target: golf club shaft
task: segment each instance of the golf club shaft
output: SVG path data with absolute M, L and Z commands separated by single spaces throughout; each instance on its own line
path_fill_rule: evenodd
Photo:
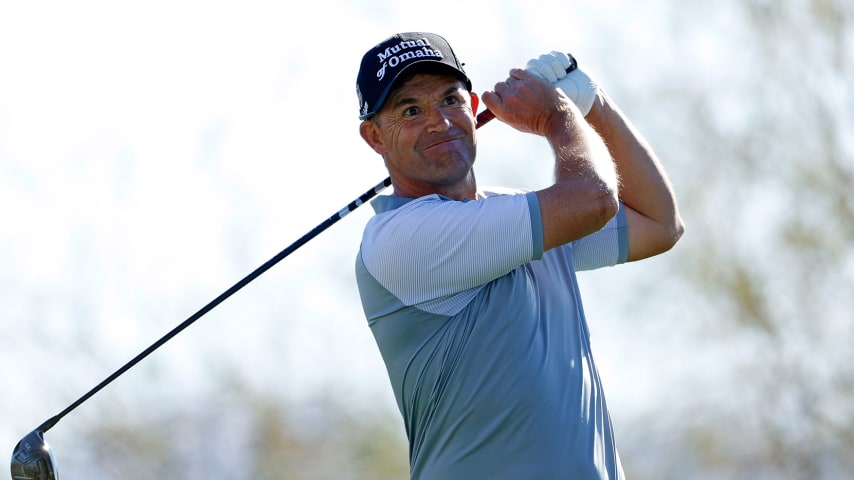
M 147 348 L 61 412 L 46 421 L 37 428 L 45 433 L 62 418 L 153 352 L 176 335 L 245 286 L 264 273 L 276 264 L 374 196 L 391 184 L 390 176 L 367 191 L 347 206 L 325 220 L 303 236 L 232 286 Z
M 391 184 L 391 178 L 388 177 L 364 193 L 351 203 L 328 218 L 283 250 L 236 283 L 158 340 L 59 413 L 42 423 L 37 429 L 46 432 L 68 414 L 171 339 L 227 299 L 306 243 L 318 235 L 345 216 L 375 196 Z M 489 110 L 485 110 L 477 116 L 477 124 L 478 128 L 493 119 L 494 115 Z

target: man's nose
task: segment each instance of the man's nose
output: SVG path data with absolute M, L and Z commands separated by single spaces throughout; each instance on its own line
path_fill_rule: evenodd
M 449 129 L 451 124 L 449 117 L 446 111 L 439 107 L 429 109 L 428 114 L 428 127 L 430 131 L 445 131 Z

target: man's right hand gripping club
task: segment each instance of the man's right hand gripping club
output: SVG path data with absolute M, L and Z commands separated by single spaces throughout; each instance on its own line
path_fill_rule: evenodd
M 618 205 L 615 167 L 609 152 L 602 139 L 582 117 L 582 112 L 562 88 L 556 88 L 539 74 L 514 67 L 506 80 L 495 85 L 494 90 L 483 93 L 482 100 L 498 119 L 519 131 L 544 136 L 555 154 L 555 184 L 537 192 L 543 221 L 544 249 L 549 249 L 575 240 L 599 230 L 617 213 Z M 569 210 L 565 205 L 574 205 Z
M 522 132 L 549 137 L 552 129 L 556 127 L 563 127 L 563 122 L 557 119 L 554 115 L 570 109 L 576 111 L 571 115 L 579 115 L 578 109 L 571 108 L 572 102 L 546 81 L 537 73 L 519 68 L 512 68 L 506 80 L 496 83 L 492 91 L 484 92 L 482 96 L 482 100 L 489 110 L 505 123 Z M 558 125 L 548 125 L 557 120 Z M 559 108 L 561 104 L 565 104 L 565 108 Z

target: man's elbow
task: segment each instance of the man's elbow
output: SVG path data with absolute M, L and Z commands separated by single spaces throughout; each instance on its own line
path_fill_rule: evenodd
M 579 223 L 585 225 L 588 231 L 584 232 L 584 235 L 590 234 L 600 230 L 619 213 L 620 207 L 620 202 L 617 188 L 604 182 L 595 182 L 591 181 L 584 186 L 576 186 L 574 189 L 575 193 L 584 192 L 579 205 L 582 205 L 579 211 L 585 212 L 583 219 Z
M 630 212 L 629 221 L 629 250 L 628 261 L 636 261 L 652 257 L 666 252 L 672 249 L 684 234 L 685 226 L 677 212 L 670 221 L 656 221 L 639 215 L 635 212 Z
M 681 216 L 677 215 L 673 231 L 674 245 L 683 235 L 685 230 L 685 226 Z
M 585 232 L 586 235 L 600 230 L 619 213 L 620 203 L 617 191 L 606 185 L 599 184 L 589 190 L 586 203 L 586 224 L 589 231 Z
M 678 243 L 685 231 L 685 227 L 681 218 L 678 214 L 674 216 L 672 221 L 667 224 L 662 226 L 659 236 L 658 247 L 652 254 L 655 255 L 669 251 Z
M 681 238 L 685 230 L 685 226 L 680 215 L 677 213 L 674 217 L 673 221 L 670 226 L 669 233 L 669 238 L 670 240 L 669 245 L 666 250 L 671 250 Z
M 620 205 L 619 197 L 616 189 L 608 189 L 600 198 L 600 220 L 603 227 L 619 213 Z

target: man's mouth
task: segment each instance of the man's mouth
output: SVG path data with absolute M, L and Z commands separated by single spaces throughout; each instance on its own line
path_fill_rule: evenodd
M 424 151 L 429 150 L 437 148 L 441 148 L 446 146 L 451 143 L 460 139 L 460 136 L 455 136 L 451 137 L 446 137 L 432 142 L 423 148 Z

